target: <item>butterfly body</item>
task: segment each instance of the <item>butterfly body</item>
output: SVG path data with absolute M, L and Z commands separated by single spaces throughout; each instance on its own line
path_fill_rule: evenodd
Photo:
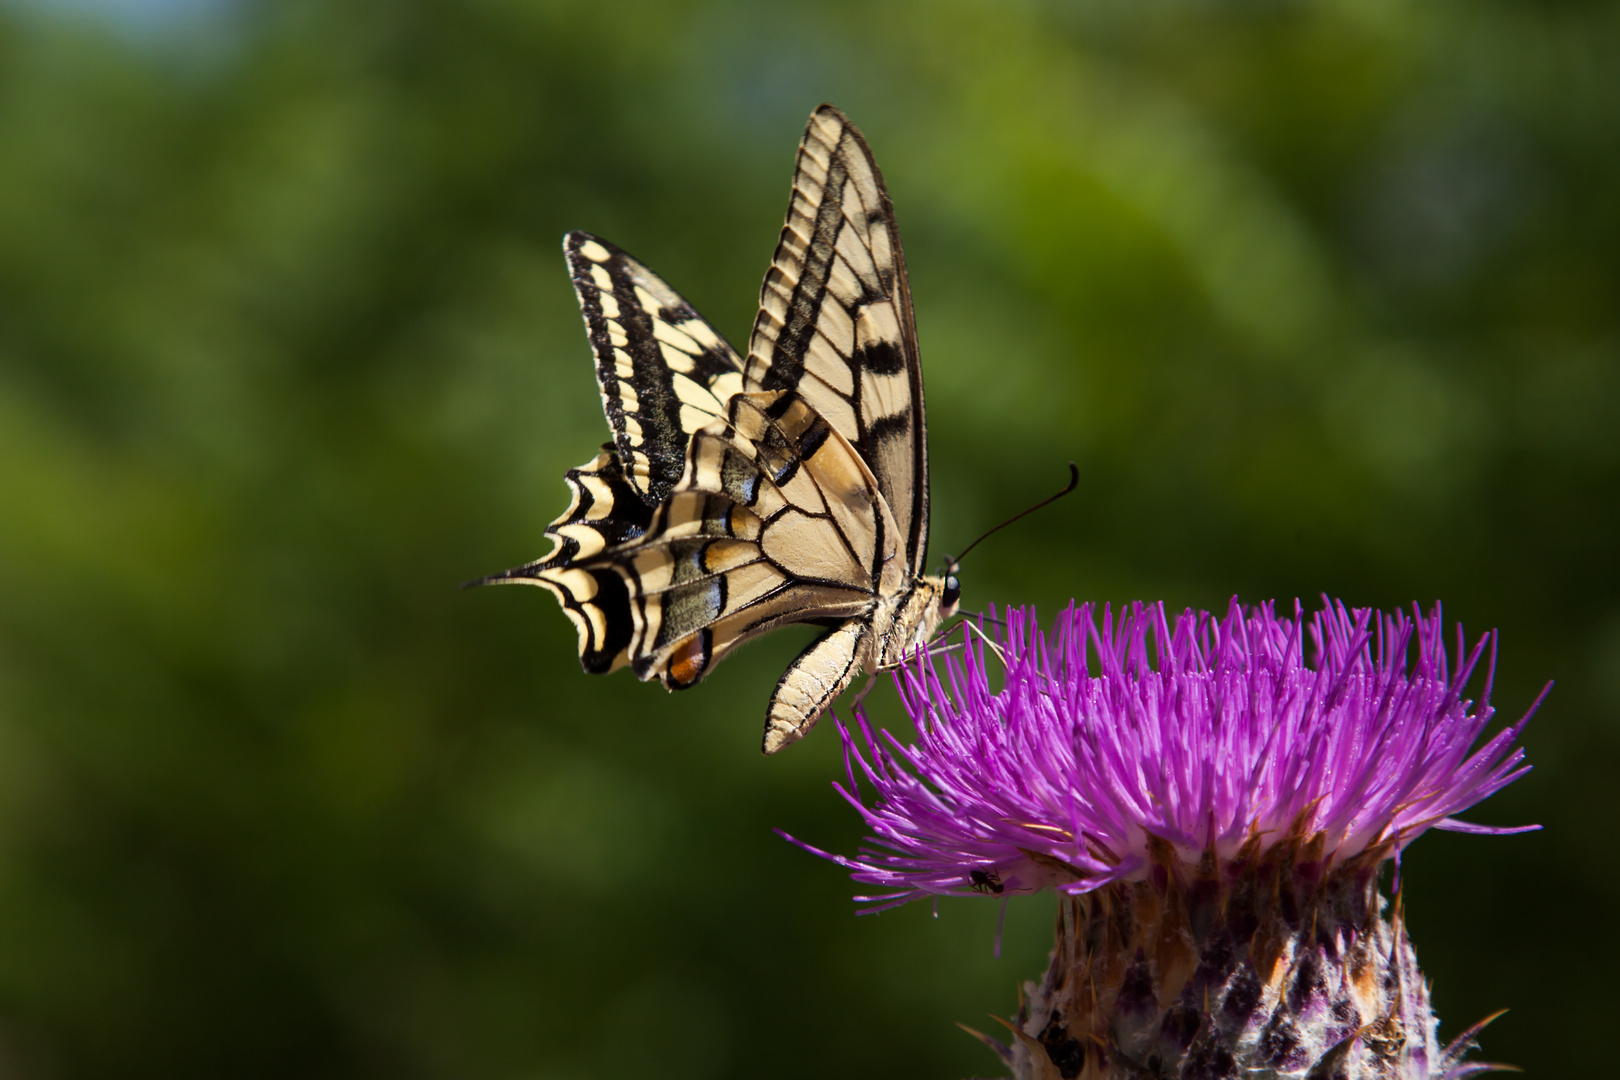
M 790 666 L 777 685 L 767 713 L 764 748 L 768 754 L 801 737 L 857 675 L 892 667 L 927 642 L 958 600 L 954 576 L 925 576 L 928 505 L 922 382 L 904 263 L 891 205 L 865 142 L 838 110 L 824 105 L 813 114 L 800 149 L 792 200 L 744 360 L 659 276 L 621 249 L 587 233 L 569 233 L 563 246 L 594 351 L 604 411 L 616 437 L 591 462 L 565 474 L 573 495 L 569 509 L 546 530 L 556 546 L 545 558 L 482 580 L 539 585 L 553 591 L 579 632 L 581 664 L 595 674 L 625 667 L 672 690 L 693 686 L 732 648 L 782 624 L 804 622 L 827 628 Z

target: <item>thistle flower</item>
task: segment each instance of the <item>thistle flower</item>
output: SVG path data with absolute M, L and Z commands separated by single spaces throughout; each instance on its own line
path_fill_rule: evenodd
M 984 1037 L 1020 1078 L 1207 1077 L 1461 1077 L 1493 1066 L 1462 1062 L 1478 1027 L 1443 1050 L 1397 900 L 1392 906 L 1377 890 L 1378 869 L 1429 828 L 1482 833 L 1526 831 L 1466 824 L 1453 817 L 1524 774 L 1523 751 L 1513 745 L 1529 715 L 1472 750 L 1491 717 L 1489 673 L 1477 706 L 1461 695 L 1488 650 L 1494 666 L 1494 634 L 1467 649 L 1459 626 L 1455 662 L 1449 668 L 1440 612 L 1386 615 L 1331 604 L 1313 617 L 1279 618 L 1270 604 L 1245 611 L 1234 601 L 1224 618 L 1188 611 L 1170 623 L 1161 604 L 1096 615 L 1090 604 L 1065 611 L 1049 641 L 1027 610 L 1009 609 L 998 636 L 1006 685 L 992 692 L 984 643 L 937 663 L 920 657 L 896 678 L 918 737 L 910 747 L 856 715 L 859 738 L 841 723 L 850 782 L 837 786 L 875 835 L 857 859 L 824 853 L 880 892 L 856 898 L 878 910 L 925 896 L 1024 893 L 1050 888 L 1064 895 L 1050 968 L 1040 984 L 1028 983 L 1009 1046 Z M 858 776 L 875 790 L 870 804 L 861 798 Z

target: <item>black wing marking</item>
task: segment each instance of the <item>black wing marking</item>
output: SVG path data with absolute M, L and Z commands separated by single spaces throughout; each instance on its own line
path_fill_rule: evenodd
M 909 287 L 895 215 L 878 169 L 862 136 L 838 109 L 825 104 L 812 115 L 800 147 L 789 212 L 772 265 L 764 284 L 744 374 L 748 390 L 795 389 L 851 443 L 870 468 L 904 538 L 909 571 L 920 575 L 925 564 L 928 530 L 928 494 L 924 395 Z
M 614 444 L 605 444 L 592 462 L 564 474 L 572 496 L 568 509 L 545 530 L 555 543 L 551 552 L 539 560 L 474 581 L 467 584 L 537 584 L 553 592 L 578 632 L 581 664 L 588 673 L 606 673 L 626 665 L 635 628 L 625 576 L 600 556 L 643 537 L 651 523 L 655 512 L 628 481 Z
M 690 435 L 723 414 L 725 402 L 742 388 L 741 363 L 736 353 L 679 294 L 625 250 L 578 230 L 565 236 L 564 249 L 597 364 L 597 375 L 604 407 L 628 482 L 650 507 L 663 502 L 680 478 Z

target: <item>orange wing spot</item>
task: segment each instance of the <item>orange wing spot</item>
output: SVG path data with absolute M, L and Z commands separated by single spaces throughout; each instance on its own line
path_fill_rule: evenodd
M 673 689 L 683 689 L 695 684 L 702 676 L 710 659 L 709 631 L 705 629 L 690 636 L 676 647 L 671 656 L 668 669 Z

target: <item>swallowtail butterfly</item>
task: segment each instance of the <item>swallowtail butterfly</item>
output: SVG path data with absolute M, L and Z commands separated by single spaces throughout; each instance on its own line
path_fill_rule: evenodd
M 893 667 L 928 640 L 959 600 L 953 564 L 941 577 L 924 576 L 929 511 L 923 387 L 909 287 L 893 208 L 867 143 L 840 110 L 826 104 L 813 113 L 799 148 L 788 216 L 763 288 L 746 358 L 740 357 L 681 296 L 626 251 L 582 231 L 568 234 L 563 245 L 593 350 L 603 405 L 615 438 L 592 461 L 565 474 L 573 502 L 546 531 L 556 545 L 546 557 L 481 581 L 541 585 L 554 593 L 578 631 L 582 666 L 601 674 L 628 665 L 642 681 L 656 676 L 669 690 L 691 687 L 736 646 L 779 625 L 803 622 L 827 627 L 782 674 L 769 703 L 762 749 L 767 755 L 802 737 L 857 674 Z

